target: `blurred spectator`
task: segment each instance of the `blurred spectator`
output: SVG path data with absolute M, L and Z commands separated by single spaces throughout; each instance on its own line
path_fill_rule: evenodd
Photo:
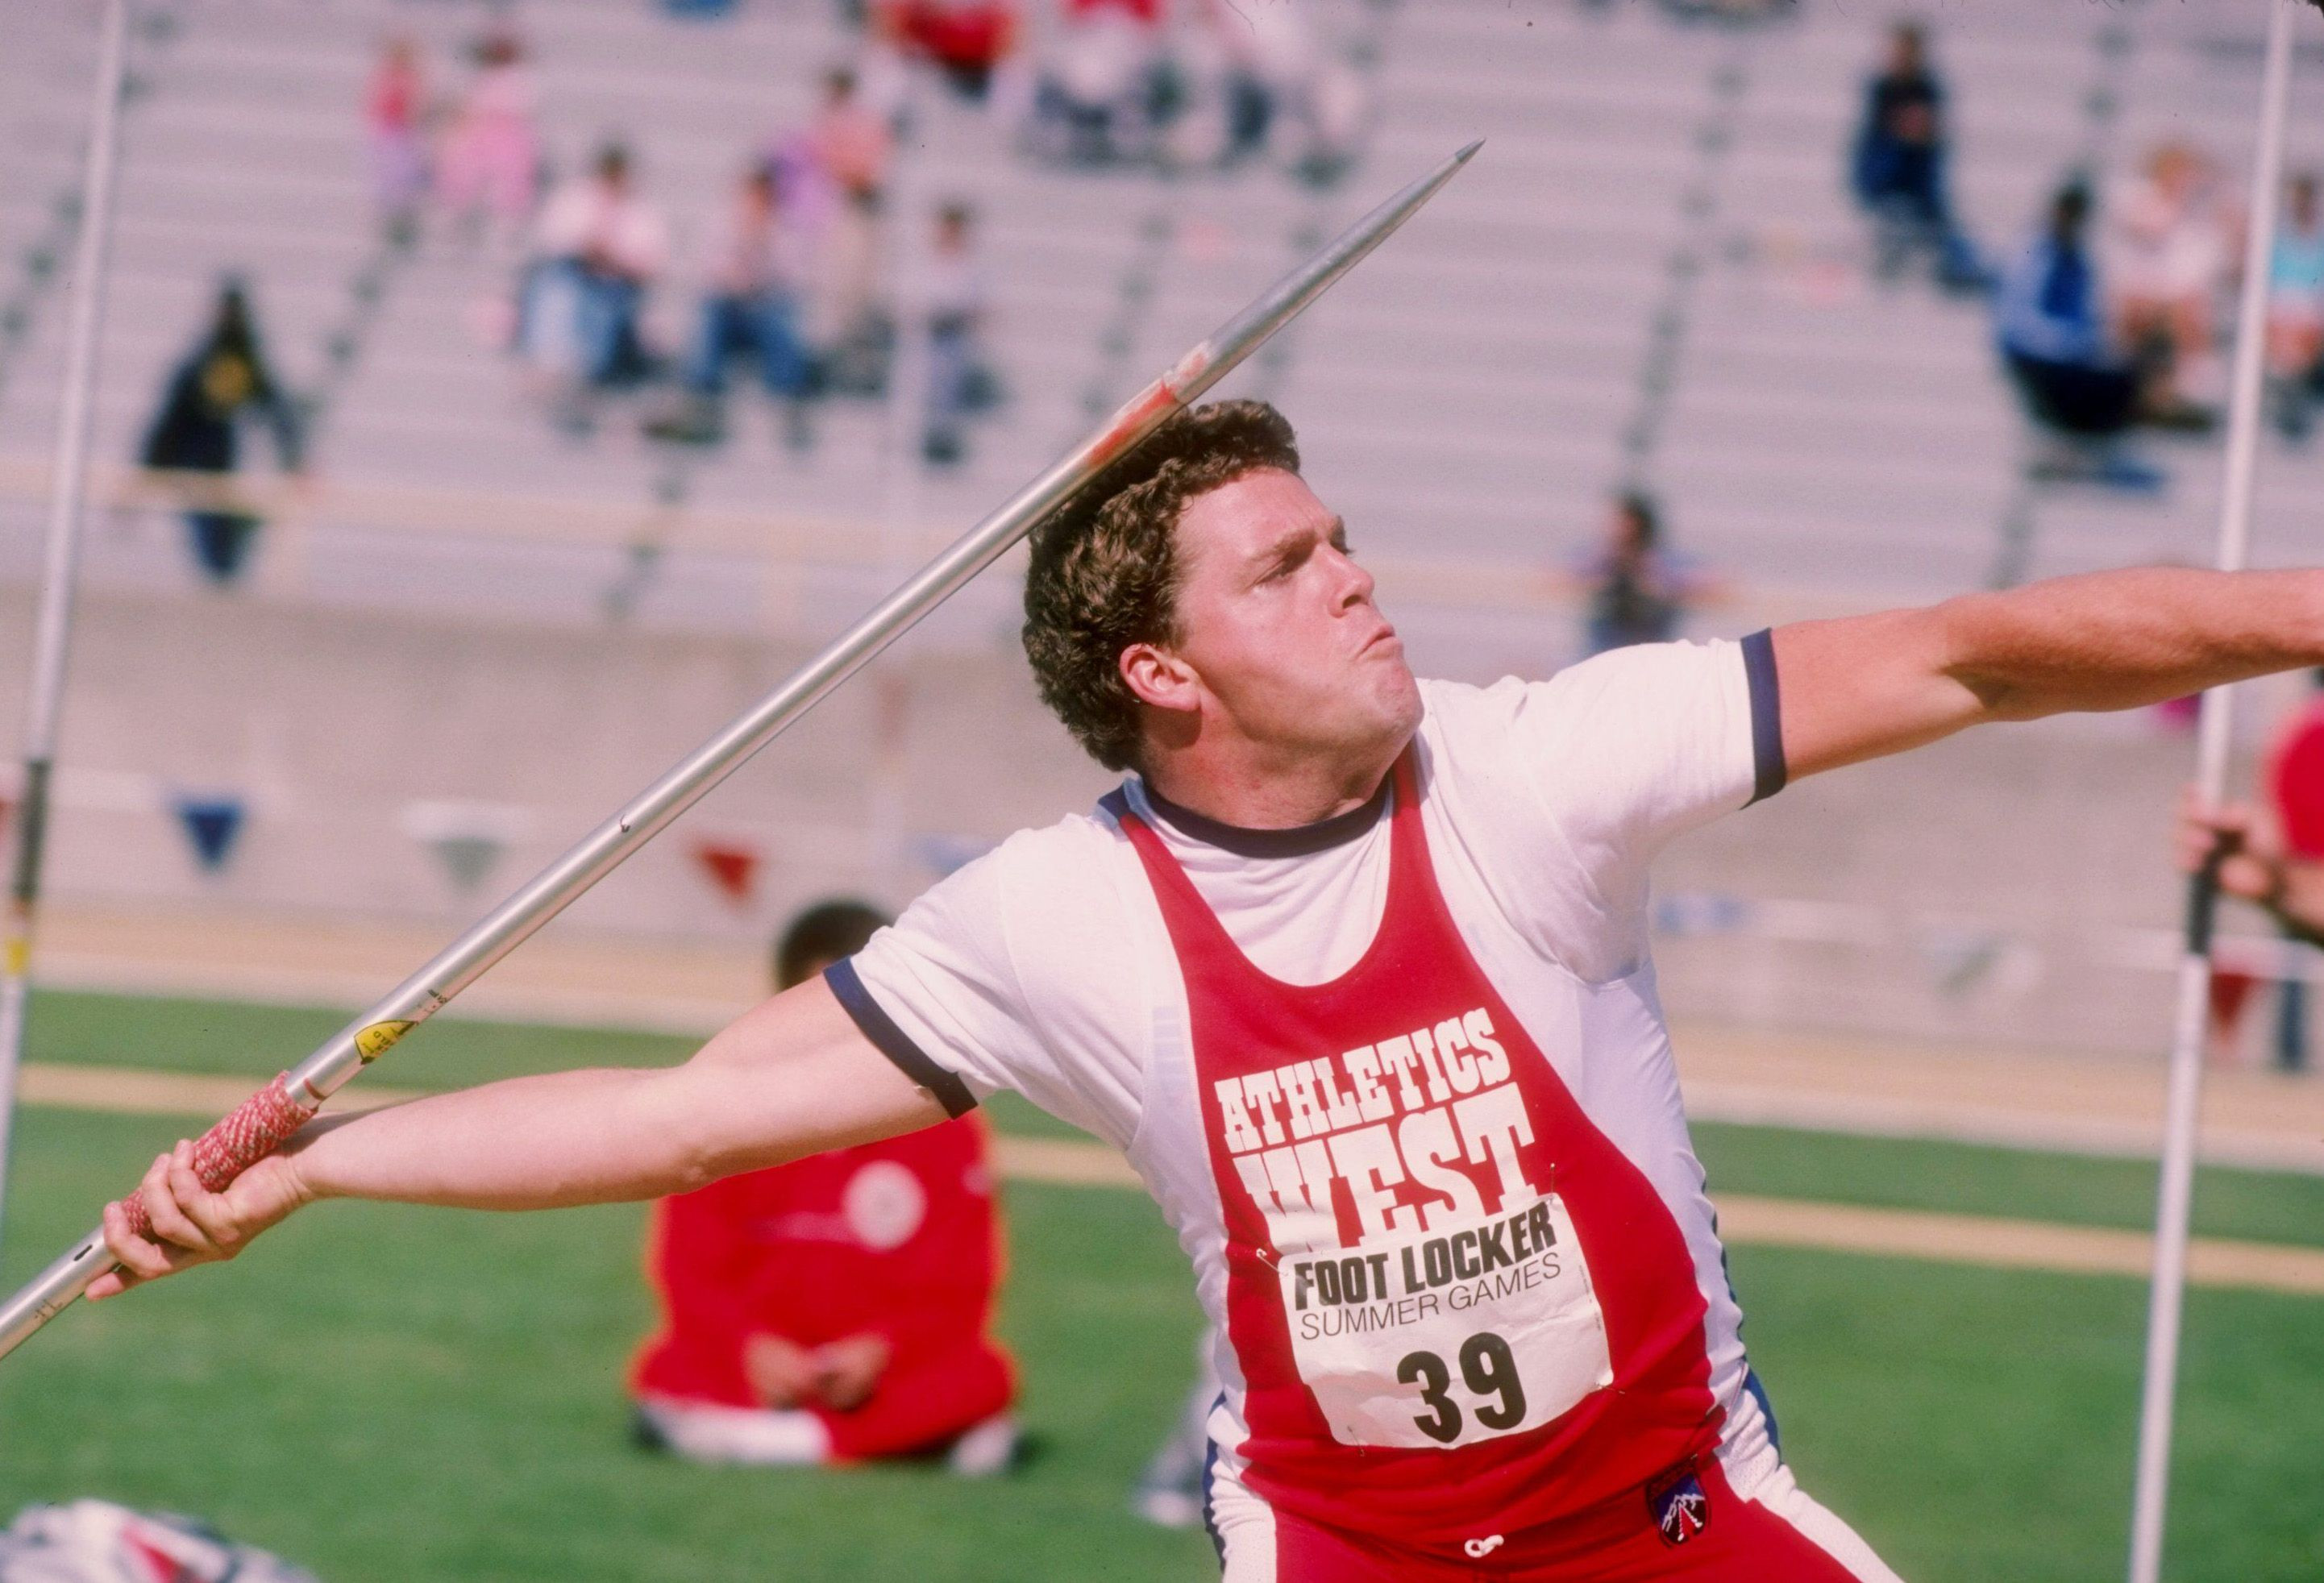
M 878 199 L 884 192 L 893 152 L 893 130 L 887 117 L 863 100 L 855 72 L 837 68 L 825 74 L 824 103 L 806 132 L 807 144 L 815 170 L 836 194 Z
M 985 312 L 984 290 L 972 245 L 972 213 L 964 204 L 953 203 L 941 209 L 916 306 L 928 343 L 928 386 L 922 449 L 927 461 L 940 465 L 956 463 L 966 455 L 965 427 L 969 416 L 993 404 L 997 383 L 986 361 L 980 333 Z
M 787 434 L 794 448 L 804 448 L 812 440 L 806 410 L 812 386 L 812 364 L 799 326 L 800 291 L 807 272 L 804 251 L 781 207 L 778 179 L 771 165 L 755 167 L 739 182 L 727 221 L 713 253 L 696 337 L 683 374 L 685 396 L 678 410 L 649 423 L 647 431 L 657 438 L 711 444 L 724 437 L 723 400 L 729 364 L 738 356 L 754 360 L 757 373 L 767 392 L 786 403 Z
M 1632 491 L 1617 500 L 1605 548 L 1590 569 L 1584 649 L 1589 656 L 1631 645 L 1665 641 L 1676 637 L 1684 611 L 1687 590 L 1664 547 L 1660 514 L 1651 498 Z
M 141 459 L 145 467 L 226 476 L 235 472 L 239 460 L 238 428 L 248 418 L 259 418 L 271 428 L 278 457 L 283 468 L 296 473 L 302 465 L 299 416 L 266 362 L 244 290 L 231 280 L 220 288 L 208 328 L 171 375 L 142 447 Z M 259 521 L 189 487 L 189 504 L 184 514 L 197 563 L 212 580 L 223 584 L 238 575 Z
M 2215 343 L 2214 302 L 2230 262 L 2227 226 L 2213 197 L 2210 163 L 2183 143 L 2159 146 L 2116 206 L 2110 232 L 2108 261 L 2119 338 L 2141 371 L 2141 420 L 2177 428 L 2208 429 L 2216 415 L 2205 401 L 2215 400 L 2222 380 Z
M 2289 182 L 2284 212 L 2274 242 L 2270 267 L 2267 341 L 2269 368 L 2278 424 L 2289 437 L 2299 437 L 2308 432 L 2311 405 L 2324 382 L 2324 215 L 2320 215 L 2317 177 L 2302 172 Z
M 1160 0 L 1063 0 L 1050 50 L 1040 69 L 1029 142 L 1035 154 L 1061 162 L 1089 165 L 1140 161 L 1151 156 L 1162 112 L 1165 83 Z
M 1310 23 L 1308 8 L 1291 0 L 1255 7 L 1231 0 L 1199 0 L 1185 66 L 1190 105 L 1172 133 L 1173 152 L 1185 163 L 1230 163 L 1261 154 L 1271 155 L 1304 179 L 1321 185 L 1336 178 L 1352 158 L 1365 115 L 1364 92 L 1354 74 L 1323 50 Z
M 2110 345 L 2102 313 L 2098 270 L 2086 241 L 2091 199 L 2079 181 L 2061 189 L 2052 200 L 2047 221 L 2004 275 L 1997 303 L 1997 338 L 2006 364 L 2032 416 L 2050 435 L 2075 447 L 2114 440 L 2130 428 L 2137 418 L 2138 378 L 2132 367 Z M 2135 488 L 2156 488 L 2161 477 L 2110 444 L 2106 444 L 2088 466 L 2076 456 L 2053 456 L 2036 465 L 2049 476 L 2089 475 L 2101 482 Z
M 1010 0 L 886 0 L 880 9 L 880 24 L 908 53 L 928 61 L 955 93 L 973 102 L 983 103 L 992 95 L 995 80 L 1015 49 L 1020 29 L 1017 8 Z
M 2265 774 L 2266 789 L 2281 844 L 2278 861 L 2324 872 L 2324 691 L 2312 690 L 2307 702 L 2279 728 L 2268 752 Z M 2286 974 L 2281 981 L 2275 1045 L 2275 1063 L 2286 1071 L 2303 1069 L 2307 1063 L 2305 984 L 2297 974 Z M 2324 925 L 2324 912 L 2302 920 L 2305 927 L 2278 920 L 2288 938 L 2314 938 Z M 2291 888 L 2279 885 L 2277 901 L 2287 900 Z M 2311 684 L 2324 684 L 2324 673 L 2313 673 Z
M 1925 34 L 1918 24 L 1902 23 L 1893 31 L 1886 69 L 1870 81 L 1850 166 L 1856 197 L 1877 223 L 1877 268 L 1882 278 L 1895 278 L 1918 253 L 1929 257 L 1938 283 L 1950 290 L 1982 290 L 1988 283 L 1984 267 L 1953 216 L 1947 184 L 1948 140 L 1942 85 L 1926 60 Z
M 2265 780 L 2276 827 L 2268 832 L 2253 808 L 2233 803 L 2205 812 L 2190 792 L 2182 810 L 2180 837 L 2180 865 L 2190 873 L 2216 859 L 2220 893 L 2252 903 L 2268 912 L 2286 939 L 2324 947 L 2324 695 L 2316 695 L 2280 729 L 2268 754 Z M 2306 984 L 2297 971 L 2287 971 L 2281 980 L 2273 1054 L 2276 1065 L 2288 1072 L 2307 1066 Z M 2312 679 L 2324 684 L 2324 671 Z
M 637 1357 L 632 1377 L 641 1440 L 695 1461 L 770 1465 L 853 1461 L 943 1450 L 958 1473 L 1001 1472 L 1015 1453 L 1013 1365 L 987 1330 L 1001 1266 L 1001 1235 L 982 1118 L 973 1114 L 912 1134 L 729 1178 L 657 1204 L 649 1265 L 667 1320 Z M 797 985 L 858 950 L 887 919 L 858 903 L 815 907 L 792 923 L 776 953 L 778 987 Z
M 646 372 L 647 359 L 637 330 L 644 293 L 666 263 L 669 235 L 660 214 L 636 190 L 628 152 L 617 143 L 602 148 L 589 175 L 558 187 L 544 206 L 536 231 L 534 259 L 526 271 L 519 312 L 518 347 L 529 364 L 554 380 L 567 395 L 633 381 Z M 567 416 L 586 419 L 575 408 Z
M 416 45 L 409 36 L 398 35 L 387 41 L 365 92 L 364 120 L 374 204 L 383 235 L 392 247 L 408 247 L 415 238 L 418 210 L 426 192 L 429 171 L 421 125 L 426 110 L 425 86 Z
M 894 327 L 887 308 L 882 216 L 894 136 L 889 121 L 863 101 L 856 74 L 842 68 L 825 74 L 824 103 L 813 122 L 787 143 L 778 159 L 788 207 L 803 222 L 812 255 L 805 330 L 825 388 L 847 394 L 877 394 L 884 388 Z
M 439 200 L 463 228 L 477 227 L 489 215 L 505 238 L 514 238 L 531 211 L 538 188 L 540 154 L 535 125 L 536 97 L 530 72 L 523 61 L 524 50 L 514 33 L 502 29 L 484 36 L 474 51 L 478 71 L 455 113 L 440 149 L 437 179 Z

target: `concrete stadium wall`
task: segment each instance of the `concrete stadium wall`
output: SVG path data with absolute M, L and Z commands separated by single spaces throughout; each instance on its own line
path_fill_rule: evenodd
M 85 600 L 74 661 L 50 877 L 58 899 L 199 914 L 222 910 L 467 922 L 781 678 L 805 656 L 801 646 L 677 632 L 397 617 L 248 599 L 102 595 Z M 2168 813 L 2192 761 L 2189 738 L 2143 716 L 1991 729 L 1904 758 L 1811 781 L 1678 843 L 1660 874 L 1662 982 L 1673 1011 L 1702 1019 L 2151 1054 L 2163 1040 L 2178 884 L 2167 868 Z M 1108 782 L 1040 709 L 1020 658 L 992 640 L 920 644 L 843 691 L 576 908 L 559 926 L 659 941 L 761 940 L 794 905 L 838 889 L 900 903 L 984 842 L 1089 804 Z M 450 804 L 507 836 L 507 850 L 481 881 L 464 892 L 414 835 L 415 805 Z M 248 823 L 222 871 L 203 873 L 169 805 L 175 794 L 231 791 L 248 799 Z M 0 594 L 0 725 L 14 742 L 25 680 L 30 594 L 14 587 Z M 701 839 L 734 839 L 764 853 L 763 884 L 747 907 L 719 895 L 690 849 Z

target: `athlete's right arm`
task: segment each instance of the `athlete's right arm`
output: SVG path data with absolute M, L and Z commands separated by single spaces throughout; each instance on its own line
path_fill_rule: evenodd
M 253 1166 L 221 1193 L 207 1192 L 193 1175 L 188 1145 L 156 1159 L 138 1189 L 152 1219 L 152 1236 L 135 1236 L 116 1206 L 105 1212 L 106 1241 L 121 1268 L 90 1285 L 91 1299 L 237 1252 L 254 1237 L 315 1199 L 344 1197 L 484 1209 L 524 1210 L 651 1198 L 695 1188 L 718 1177 L 913 1130 L 945 1119 L 945 1106 L 896 1067 L 859 1029 L 820 978 L 770 999 L 724 1029 L 683 1065 L 659 1070 L 584 1070 L 514 1079 L 310 1124 L 281 1152 Z

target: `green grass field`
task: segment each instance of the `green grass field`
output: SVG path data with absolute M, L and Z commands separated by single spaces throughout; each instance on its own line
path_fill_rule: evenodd
M 1179 1253 L 1144 1199 L 1117 1191 L 1013 1185 L 1007 1194 L 1014 1263 L 1002 1324 L 1026 1370 L 1025 1415 L 1041 1454 L 1007 1483 L 964 1485 L 921 1468 L 770 1474 L 688 1469 L 628 1448 L 620 1372 L 649 1315 L 638 1266 L 641 1210 L 622 1208 L 511 1218 L 335 1203 L 303 1215 L 236 1265 L 65 1317 L 0 1368 L 0 1518 L 24 1502 L 90 1494 L 199 1514 L 342 1583 L 368 1579 L 1036 1578 L 1195 1579 L 1215 1576 L 1205 1539 L 1150 1530 L 1128 1516 L 1125 1492 L 1185 1386 L 1196 1321 Z M 1732 1256 L 1753 1349 L 1803 1481 L 1916 1581 L 2114 1579 L 2122 1572 L 2144 1290 L 2131 1280 L 1990 1271 L 1936 1264 L 1738 1247 Z M 2324 1302 L 2201 1290 L 2190 1294 L 2170 1569 L 2174 1579 L 2242 1583 L 2323 1578 Z M 1699 1136 L 1717 1190 L 2129 1227 L 2149 1216 L 2153 1170 L 2137 1164 L 1709 1126 Z M 293 1060 L 339 1020 L 329 1013 L 57 995 L 38 1001 L 31 1058 L 263 1075 Z M 4 1270 L 10 1285 L 63 1247 L 188 1123 L 32 1109 L 21 1117 Z M 665 1061 L 683 1052 L 675 1040 L 442 1023 L 395 1052 L 380 1081 L 431 1087 L 556 1065 Z M 2200 1229 L 2211 1234 L 2324 1244 L 2324 1181 L 2212 1172 L 2199 1189 Z M 1021 1107 L 1001 1106 L 1004 1127 L 1054 1129 Z

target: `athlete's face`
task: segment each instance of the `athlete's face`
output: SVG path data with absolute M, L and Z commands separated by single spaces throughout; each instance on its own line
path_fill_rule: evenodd
M 1216 733 L 1250 746 L 1259 764 L 1319 756 L 1350 759 L 1377 758 L 1382 769 L 1416 727 L 1422 713 L 1418 691 L 1396 632 L 1373 603 L 1373 580 L 1350 556 L 1345 526 L 1296 474 L 1270 469 L 1252 472 L 1187 502 L 1176 529 L 1183 578 L 1176 603 L 1180 640 L 1163 649 L 1140 646 L 1125 652 L 1122 664 L 1132 686 L 1157 707 L 1154 729 L 1165 734 Z

